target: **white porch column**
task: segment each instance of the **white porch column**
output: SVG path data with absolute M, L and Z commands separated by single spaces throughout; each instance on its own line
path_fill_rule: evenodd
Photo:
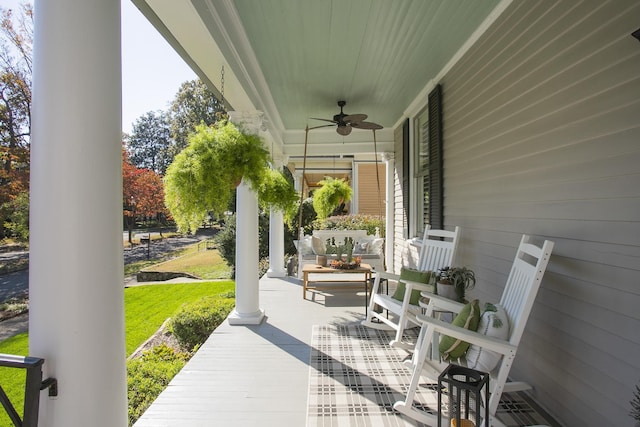
M 385 208 L 386 206 L 385 218 L 386 242 L 385 249 L 386 271 L 394 272 L 394 200 L 395 176 L 394 172 L 395 168 L 394 156 L 394 152 L 386 152 L 382 154 L 382 160 L 385 161 L 386 167 L 386 179 Z
M 287 274 L 284 265 L 284 224 L 283 213 L 279 210 L 271 208 L 270 212 L 269 249 L 269 268 L 267 272 L 267 277 L 285 277 Z
M 253 325 L 261 323 L 264 317 L 264 311 L 259 308 L 259 288 L 258 265 L 259 261 L 258 210 L 257 196 L 244 181 L 237 187 L 236 200 L 236 267 L 235 271 L 236 291 L 236 307 L 228 318 L 231 325 Z M 262 113 L 230 112 L 230 120 L 245 133 L 258 134 L 262 127 Z
M 74 0 L 35 0 L 35 27 L 31 153 L 29 354 L 45 358 L 44 377 L 57 377 L 59 392 L 58 398 L 50 399 L 45 392 L 41 392 L 39 426 L 60 427 L 84 425 L 98 427 L 127 426 L 127 402 L 124 321 L 122 221 L 120 15 L 120 0 L 109 0 L 85 2 Z

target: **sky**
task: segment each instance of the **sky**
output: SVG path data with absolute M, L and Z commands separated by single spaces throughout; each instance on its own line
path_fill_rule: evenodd
M 122 0 L 122 84 L 123 88 L 122 109 L 122 128 L 124 133 L 130 133 L 133 124 L 137 118 L 150 111 L 167 110 L 182 82 L 198 78 L 195 74 L 143 16 L 130 0 Z M 0 6 L 18 11 L 22 0 L 0 0 Z

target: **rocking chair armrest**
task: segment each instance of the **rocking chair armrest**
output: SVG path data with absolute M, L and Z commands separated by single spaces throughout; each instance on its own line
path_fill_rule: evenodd
M 424 283 L 412 281 L 404 279 L 402 280 L 405 284 L 406 288 L 406 292 L 410 293 L 413 290 L 417 290 L 421 291 L 421 293 L 429 292 L 430 289 L 433 289 L 433 286 Z
M 484 348 L 495 351 L 503 355 L 511 354 L 515 354 L 517 350 L 517 346 L 512 345 L 507 341 L 488 336 L 480 333 L 456 326 L 432 317 L 428 317 L 418 313 L 417 318 L 422 323 L 422 327 L 432 326 L 434 330 L 442 334 L 447 335 Z
M 429 299 L 428 303 L 420 301 L 420 306 L 427 309 L 430 304 L 434 310 L 449 311 L 454 313 L 458 313 L 461 311 L 465 304 L 431 293 L 432 292 L 422 291 L 421 296 Z
M 380 277 L 380 279 L 384 279 L 398 281 L 400 277 L 398 274 L 396 274 L 384 271 L 380 271 L 380 272 L 375 273 L 377 277 Z

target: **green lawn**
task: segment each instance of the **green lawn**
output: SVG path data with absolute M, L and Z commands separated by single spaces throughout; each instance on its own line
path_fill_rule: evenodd
M 197 300 L 204 296 L 211 295 L 225 294 L 234 290 L 234 282 L 230 281 L 139 286 L 124 289 L 125 313 L 126 351 L 127 357 L 157 330 L 167 318 L 171 317 L 183 303 Z M 0 384 L 7 394 L 20 414 L 23 412 L 24 370 L 7 368 L 0 368 Z M 28 355 L 28 334 L 24 333 L 0 342 L 0 353 L 19 355 Z M 0 409 L 0 426 L 8 426 L 12 425 L 6 413 Z
M 234 290 L 235 286 L 233 281 L 220 281 L 216 282 L 138 286 L 125 289 L 125 314 L 126 336 L 126 352 L 128 356 L 158 329 L 165 320 L 170 317 L 183 303 L 196 300 L 204 296 L 223 294 Z

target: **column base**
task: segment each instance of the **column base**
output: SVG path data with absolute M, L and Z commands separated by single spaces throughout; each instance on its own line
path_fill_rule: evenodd
M 247 314 L 238 313 L 235 308 L 228 318 L 229 325 L 257 325 L 261 323 L 265 316 L 264 312 L 265 311 L 261 309 L 256 312 Z
M 267 271 L 266 276 L 269 278 L 279 278 L 286 277 L 287 273 L 285 269 L 276 270 L 278 269 L 272 270 L 271 268 Z

